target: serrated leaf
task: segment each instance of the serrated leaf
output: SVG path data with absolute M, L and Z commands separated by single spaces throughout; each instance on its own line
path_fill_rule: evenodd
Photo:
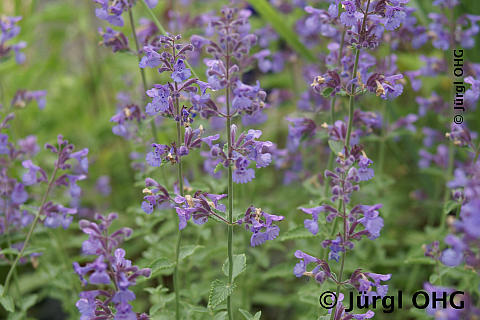
M 197 250 L 200 248 L 203 248 L 203 246 L 197 245 L 189 245 L 181 247 L 179 256 L 179 260 L 182 260 L 191 255 Z
M 271 23 L 272 26 L 279 35 L 281 37 L 288 43 L 290 47 L 296 51 L 305 58 L 312 62 L 316 60 L 315 58 L 308 48 L 307 49 L 299 39 L 298 35 L 294 32 L 291 26 L 289 26 L 285 23 L 286 19 L 280 14 L 265 0 L 249 0 L 248 2 L 262 17 L 264 19 Z
M 248 311 L 243 309 L 239 309 L 239 312 L 246 318 L 244 319 L 251 320 L 260 320 L 261 315 L 261 311 L 259 311 L 254 315 L 253 315 L 249 312 Z
M 171 268 L 175 266 L 175 263 L 165 258 L 161 257 L 162 258 L 155 259 L 151 264 L 150 262 L 150 267 L 153 273 L 157 271 L 164 270 Z
M 211 284 L 209 296 L 208 307 L 209 309 L 213 309 L 227 299 L 227 297 L 231 295 L 235 287 L 235 284 L 231 284 L 231 285 L 220 280 L 216 279 Z
M 334 155 L 338 155 L 338 153 L 343 153 L 344 149 L 344 144 L 342 141 L 332 140 L 328 140 L 328 142 L 330 149 L 336 154 Z
M 246 256 L 245 254 L 241 254 L 239 255 L 234 255 L 233 258 L 233 267 L 232 280 L 233 280 L 246 269 Z M 228 276 L 229 267 L 229 263 L 228 258 L 227 258 L 223 265 L 222 269 L 225 275 Z
M 0 303 L 7 312 L 13 312 L 15 311 L 15 307 L 13 299 L 11 296 L 0 296 Z

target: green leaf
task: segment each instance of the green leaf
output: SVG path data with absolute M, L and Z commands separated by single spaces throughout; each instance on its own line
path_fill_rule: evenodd
M 328 140 L 328 144 L 329 144 L 331 150 L 337 155 L 339 154 L 337 153 L 343 153 L 344 149 L 344 144 L 342 141 L 332 140 Z
M 179 257 L 180 260 L 182 260 L 191 255 L 197 250 L 201 248 L 203 248 L 203 246 L 197 245 L 189 245 L 181 247 Z
M 231 284 L 231 285 L 220 280 L 216 279 L 211 284 L 208 304 L 208 308 L 213 309 L 224 301 L 229 296 L 232 294 L 234 287 L 235 289 L 235 284 Z
M 409 258 L 404 261 L 405 264 L 426 264 L 431 265 L 435 264 L 435 262 L 432 258 L 424 257 L 412 257 L 414 258 Z
M 279 237 L 279 241 L 284 241 L 289 240 L 300 239 L 316 237 L 314 235 L 302 226 L 300 226 L 293 229 L 289 230 L 284 233 Z
M 450 272 L 453 268 L 449 267 L 446 267 L 441 270 L 440 271 L 439 273 L 435 273 L 430 276 L 429 281 L 430 283 L 434 284 L 445 275 Z
M 13 299 L 11 296 L 0 296 L 0 303 L 6 311 L 10 312 L 14 312 L 15 311 L 15 307 Z
M 241 254 L 239 255 L 234 255 L 233 258 L 233 269 L 232 280 L 233 280 L 246 269 L 246 256 L 245 254 Z M 229 263 L 228 258 L 227 258 L 223 265 L 222 269 L 225 275 L 228 276 L 229 267 Z
M 223 165 L 221 162 L 217 164 L 214 170 L 214 173 L 217 173 L 219 169 L 220 170 L 223 166 Z
M 30 307 L 34 306 L 37 300 L 38 296 L 38 295 L 33 294 L 35 295 L 29 295 L 23 298 L 22 301 L 21 308 L 23 311 L 27 311 Z
M 455 213 L 460 206 L 460 203 L 456 202 L 458 201 L 448 200 L 444 205 L 444 206 L 443 210 L 444 214 L 448 214 L 453 211 Z
M 222 311 L 218 313 L 217 313 L 214 318 L 214 320 L 223 320 L 227 319 L 228 314 L 227 311 Z
M 161 257 L 162 258 L 155 259 L 150 265 L 151 271 L 152 269 L 152 274 L 155 272 L 162 270 L 165 270 L 171 268 L 175 266 L 175 263 L 165 258 Z
M 293 28 L 285 23 L 287 19 L 276 11 L 266 0 L 248 0 L 248 3 L 261 15 L 264 20 L 268 21 L 279 35 L 287 42 L 290 47 L 296 51 L 305 58 L 312 62 L 316 60 L 313 54 L 301 43 L 297 34 L 293 30 Z
M 244 319 L 251 320 L 260 320 L 261 315 L 261 311 L 259 311 L 254 315 L 253 315 L 249 312 L 248 311 L 243 309 L 239 309 L 240 313 L 246 318 Z
M 322 95 L 326 98 L 330 97 L 332 93 L 334 90 L 333 88 L 329 87 L 328 87 L 324 89 L 322 93 Z
M 26 248 L 23 254 L 23 257 L 29 256 L 30 254 L 35 253 L 42 252 L 46 250 L 44 247 L 33 247 L 29 248 Z M 7 255 L 19 255 L 20 251 L 16 249 L 12 248 L 7 248 L 0 251 L 0 254 Z

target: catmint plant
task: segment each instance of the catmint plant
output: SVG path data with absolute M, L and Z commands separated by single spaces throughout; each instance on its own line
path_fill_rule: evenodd
M 347 283 L 361 292 L 362 298 L 386 295 L 388 286 L 380 283 L 390 279 L 391 275 L 385 275 L 362 272 L 360 268 L 353 272 L 348 280 L 344 280 L 344 265 L 347 251 L 354 249 L 354 241 L 366 237 L 372 240 L 378 238 L 384 223 L 379 214 L 382 204 L 350 206 L 352 194 L 360 189 L 359 182 L 371 180 L 375 176 L 371 165 L 373 161 L 368 158 L 362 147 L 358 143 L 361 130 L 353 131 L 355 118 L 358 126 L 364 124 L 373 129 L 375 122 L 369 122 L 369 115 L 355 110 L 354 104 L 356 97 L 369 91 L 384 99 L 394 99 L 402 93 L 403 85 L 397 82 L 404 77 L 400 74 L 392 74 L 387 70 L 369 70 L 374 64 L 369 63 L 364 52 L 360 61 L 362 51 L 376 48 L 379 44 L 384 31 L 397 29 L 405 18 L 403 5 L 407 1 L 342 1 L 342 11 L 337 10 L 338 1 L 330 6 L 328 11 L 307 7 L 307 11 L 320 21 L 328 21 L 334 25 L 339 22 L 345 33 L 335 32 L 335 28 L 325 30 L 327 36 L 338 36 L 355 51 L 349 62 L 344 55 L 341 61 L 343 68 L 341 73 L 334 69 L 314 78 L 311 86 L 315 92 L 332 98 L 340 94 L 349 96 L 348 123 L 339 120 L 330 126 L 327 125 L 332 152 L 336 152 L 336 168 L 332 171 L 327 169 L 324 174 L 331 188 L 331 203 L 336 205 L 323 204 L 317 207 L 301 209 L 306 213 L 311 215 L 311 219 L 306 219 L 304 225 L 315 236 L 319 230 L 318 220 L 320 214 L 325 214 L 327 222 L 333 223 L 331 234 L 333 238 L 324 240 L 321 246 L 328 249 L 328 259 L 340 262 L 339 273 L 332 277 L 331 269 L 326 259 L 315 258 L 301 251 L 296 251 L 295 256 L 302 260 L 294 267 L 294 273 L 297 277 L 306 276 L 311 277 L 322 283 L 329 278 L 337 285 L 335 297 L 338 301 L 331 313 L 330 319 L 345 319 L 349 318 L 366 319 L 373 317 L 372 310 L 362 315 L 347 315 L 341 302 L 340 290 Z M 331 121 L 334 121 L 334 111 L 335 103 L 333 99 L 331 110 Z M 307 271 L 307 265 L 313 262 L 317 266 L 311 271 Z M 336 222 L 342 221 L 341 231 L 336 233 Z M 331 49 L 343 47 L 343 43 L 340 47 L 332 46 Z M 297 127 L 305 122 L 297 122 Z
M 206 71 L 208 86 L 211 90 L 225 90 L 225 107 L 220 107 L 208 96 L 200 97 L 193 96 L 201 115 L 208 117 L 224 118 L 226 123 L 226 143 L 222 149 L 218 144 L 212 146 L 206 165 L 210 166 L 222 164 L 227 169 L 228 187 L 227 191 L 228 203 L 228 226 L 227 239 L 228 271 L 228 282 L 227 287 L 233 287 L 233 183 L 249 183 L 255 176 L 255 170 L 248 167 L 253 160 L 258 168 L 268 166 L 272 160 L 272 153 L 275 148 L 273 143 L 257 141 L 262 131 L 250 129 L 247 133 L 237 134 L 237 127 L 233 122 L 235 116 L 242 115 L 242 120 L 246 120 L 262 111 L 265 106 L 266 93 L 260 87 L 259 80 L 253 85 L 249 85 L 242 82 L 239 77 L 240 72 L 244 69 L 250 60 L 249 53 L 251 48 L 256 42 L 256 36 L 249 33 L 250 27 L 248 19 L 251 11 L 223 8 L 220 17 L 213 17 L 209 22 L 209 33 L 217 39 L 210 39 L 200 36 L 193 36 L 191 40 L 193 45 L 197 50 L 204 48 L 207 53 L 211 55 L 211 59 L 206 59 L 207 71 Z M 246 227 L 252 232 L 251 245 L 255 246 L 269 240 L 275 239 L 278 235 L 278 227 L 272 226 L 272 222 L 283 220 L 282 216 L 269 215 L 258 208 L 249 208 L 246 212 L 244 218 L 238 221 L 239 224 L 245 223 Z M 227 311 L 229 319 L 233 319 L 232 300 L 230 293 L 227 297 Z M 212 172 L 211 168 L 206 170 Z
M 29 155 L 36 152 L 36 144 L 27 144 L 28 149 L 17 148 L 13 143 L 6 141 L 5 146 L 2 151 L 3 157 L 2 161 L 4 165 L 2 172 L 2 199 L 3 229 L 9 239 L 11 232 L 22 232 L 23 228 L 28 228 L 25 240 L 17 245 L 19 252 L 13 260 L 5 281 L 3 295 L 7 293 L 13 275 L 18 264 L 26 260 L 22 259 L 32 237 L 34 231 L 39 223 L 49 228 L 57 228 L 61 226 L 66 229 L 71 224 L 73 217 L 77 212 L 77 208 L 69 208 L 50 200 L 53 190 L 60 186 L 65 186 L 69 188 L 70 196 L 74 199 L 80 196 L 81 190 L 77 182 L 86 178 L 85 174 L 74 174 L 72 168 L 74 164 L 84 170 L 88 169 L 87 148 L 74 153 L 74 147 L 59 134 L 56 146 L 47 143 L 44 148 L 55 154 L 56 158 L 52 173 L 48 175 L 45 170 L 30 159 Z M 47 184 L 37 208 L 31 205 L 32 209 L 27 209 L 23 206 L 30 198 L 28 190 L 34 186 Z M 16 166 L 19 161 L 25 170 L 20 182 L 14 177 L 9 177 L 8 170 Z M 9 115 L 3 122 L 0 128 L 4 129 L 13 116 Z M 8 139 L 7 134 L 2 134 L 2 138 Z

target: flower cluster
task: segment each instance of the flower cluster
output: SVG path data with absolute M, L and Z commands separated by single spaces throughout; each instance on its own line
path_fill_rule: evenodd
M 74 146 L 58 135 L 57 147 L 46 143 L 45 148 L 55 154 L 57 159 L 54 164 L 53 172 L 49 175 L 40 165 L 35 164 L 38 160 L 36 156 L 40 149 L 35 136 L 29 136 L 16 142 L 10 141 L 8 133 L 0 133 L 0 163 L 1 167 L 0 174 L 0 233 L 10 239 L 11 237 L 16 238 L 26 232 L 25 228 L 30 228 L 29 233 L 33 231 L 39 222 L 48 228 L 57 228 L 61 226 L 66 230 L 73 220 L 73 215 L 77 214 L 77 205 L 82 192 L 77 182 L 86 178 L 88 164 L 87 155 L 87 148 L 74 153 Z M 56 190 L 55 186 L 65 186 L 69 188 L 70 199 L 73 209 L 50 200 L 51 194 Z M 35 186 L 47 184 L 41 203 L 36 207 Z M 11 243 L 11 248 L 23 253 L 28 245 L 29 237 L 24 241 Z M 13 113 L 6 116 L 0 124 L 0 130 L 9 129 L 9 122 L 15 118 Z M 12 268 L 18 263 L 26 263 L 27 259 L 20 254 L 13 263 Z M 20 179 L 11 174 L 17 170 L 24 171 Z M 11 263 L 12 258 L 9 254 L 1 257 Z M 39 253 L 35 252 L 29 254 L 32 261 Z
M 88 284 L 100 286 L 100 288 L 81 292 L 80 297 L 76 304 L 82 319 L 139 319 L 144 320 L 149 319 L 147 315 L 135 313 L 132 309 L 131 302 L 137 297 L 130 289 L 134 286 L 138 277 L 150 277 L 151 270 L 147 268 L 141 269 L 133 265 L 131 261 L 125 258 L 126 254 L 125 250 L 119 247 L 124 240 L 132 234 L 132 230 L 128 228 L 122 228 L 110 234 L 108 230 L 113 220 L 117 219 L 117 214 L 112 213 L 105 217 L 97 214 L 95 218 L 99 223 L 83 220 L 78 223 L 83 232 L 90 237 L 82 243 L 82 254 L 87 255 L 93 255 L 98 257 L 93 261 L 83 266 L 76 262 L 72 264 L 84 287 Z M 101 288 L 108 286 L 108 289 Z
M 135 137 L 138 129 L 138 125 L 141 121 L 145 119 L 145 115 L 139 106 L 131 102 L 128 94 L 119 93 L 117 96 L 118 103 L 117 108 L 118 112 L 109 120 L 117 125 L 112 128 L 112 132 L 116 135 L 124 137 L 126 139 L 131 139 Z
M 479 196 L 480 196 L 480 162 L 473 162 L 465 167 L 456 169 L 454 179 L 448 183 L 448 187 L 454 190 L 455 199 L 461 204 L 459 219 L 452 219 L 451 224 L 453 233 L 448 235 L 444 240 L 449 247 L 442 252 L 440 259 L 442 263 L 448 266 L 453 267 L 457 266 L 464 262 L 468 266 L 480 274 L 480 253 L 476 244 L 480 238 L 479 225 L 480 217 L 478 213 L 480 206 Z
M 242 122 L 247 125 L 258 123 L 258 118 L 263 114 L 262 111 L 266 106 L 265 104 L 266 94 L 260 87 L 258 80 L 255 85 L 251 85 L 243 83 L 239 75 L 251 62 L 252 57 L 248 55 L 252 47 L 257 41 L 257 35 L 249 33 L 250 27 L 248 19 L 251 13 L 249 10 L 242 10 L 223 8 L 221 16 L 212 18 L 209 22 L 209 28 L 213 28 L 217 38 L 216 41 L 197 35 L 192 36 L 191 41 L 196 50 L 204 49 L 213 58 L 204 60 L 207 66 L 206 76 L 209 87 L 213 90 L 220 90 L 224 88 L 231 90 L 233 94 L 232 105 L 233 113 L 226 115 L 221 113 L 222 109 L 212 105 L 212 103 L 205 103 L 210 100 L 206 96 L 203 103 L 198 104 L 200 112 L 206 109 L 208 116 L 233 117 L 237 115 L 242 115 Z M 260 58 L 257 54 L 256 58 Z
M 255 178 L 255 170 L 249 167 L 251 161 L 255 162 L 257 168 L 267 167 L 272 161 L 272 153 L 275 149 L 275 145 L 269 141 L 260 141 L 256 140 L 261 136 L 262 132 L 258 130 L 251 129 L 237 136 L 237 129 L 236 125 L 232 125 L 230 134 L 231 140 L 231 148 L 229 152 L 223 149 L 217 144 L 210 145 L 209 159 L 212 159 L 207 163 L 210 167 L 207 171 L 214 172 L 217 167 L 220 163 L 226 167 L 233 164 L 233 181 L 236 183 L 247 183 L 251 181 Z
M 151 167 L 158 167 L 162 165 L 162 163 L 170 163 L 174 164 L 178 162 L 180 157 L 188 155 L 191 150 L 201 148 L 202 142 L 212 147 L 212 141 L 219 139 L 219 134 L 213 136 L 201 137 L 204 132 L 203 128 L 201 127 L 195 130 L 190 127 L 186 127 L 184 135 L 184 142 L 181 146 L 177 147 L 176 143 L 172 141 L 171 145 L 158 144 L 154 143 L 152 145 L 153 150 L 148 153 L 147 152 L 146 161 Z
M 200 225 L 206 223 L 209 217 L 213 217 L 219 219 L 224 222 L 226 222 L 222 215 L 225 211 L 225 206 L 218 202 L 226 196 L 225 194 L 213 194 L 200 191 L 196 191 L 193 195 L 186 195 L 182 196 L 178 194 L 172 197 L 167 189 L 160 184 L 155 180 L 147 177 L 145 181 L 146 187 L 143 191 L 145 195 L 141 207 L 145 213 L 150 214 L 157 208 L 159 209 L 174 208 L 177 213 L 179 221 L 179 230 L 184 229 L 191 217 L 194 223 Z
M 262 244 L 268 240 L 274 240 L 279 234 L 279 228 L 277 225 L 273 225 L 273 222 L 278 221 L 284 220 L 284 217 L 266 213 L 261 208 L 257 208 L 250 206 L 245 213 L 244 217 L 236 222 L 239 224 L 245 224 L 246 229 L 253 233 L 252 234 L 250 241 L 252 247 Z
M 25 54 L 19 50 L 26 48 L 26 42 L 22 41 L 18 42 L 14 44 L 7 44 L 7 41 L 9 41 L 16 37 L 20 32 L 20 27 L 16 24 L 23 18 L 19 16 L 18 17 L 0 16 L 0 59 L 4 59 L 8 57 L 12 51 L 14 52 L 16 63 L 20 64 L 24 63 L 25 59 Z

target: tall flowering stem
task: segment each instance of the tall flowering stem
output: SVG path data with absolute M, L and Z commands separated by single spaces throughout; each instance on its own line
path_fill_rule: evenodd
M 341 59 L 345 42 L 346 28 L 344 28 L 341 37 L 340 47 L 338 52 L 337 65 L 340 69 L 341 65 Z M 335 122 L 336 117 L 335 116 L 335 110 L 336 100 L 337 96 L 336 95 L 332 98 L 330 108 L 330 120 L 332 124 L 332 126 Z M 327 170 L 331 170 L 335 156 L 333 152 L 330 152 L 330 153 L 327 165 Z M 328 195 L 330 184 L 330 178 L 327 178 L 325 182 L 324 195 L 324 197 L 327 197 Z
M 352 82 L 349 103 L 348 124 L 345 142 L 345 148 L 348 152 L 350 144 L 351 133 L 353 125 L 354 106 L 355 92 L 355 85 L 353 81 L 357 76 L 357 72 L 360 52 L 360 44 L 358 44 L 356 48 L 355 55 L 355 59 L 352 76 Z M 341 285 L 343 274 L 346 255 L 346 250 L 343 251 L 340 264 L 340 269 L 338 277 L 338 282 L 335 297 L 339 297 Z M 347 219 L 345 202 L 343 198 L 340 198 L 340 202 L 339 207 L 342 206 L 343 216 L 343 238 L 347 240 Z M 364 14 L 362 25 L 362 27 L 358 34 L 364 32 L 368 14 L 370 4 L 370 0 L 368 0 Z M 333 320 L 336 313 L 337 305 L 333 308 L 330 319 Z M 341 52 L 338 54 L 341 55 Z
M 52 228 L 56 228 L 60 226 L 67 228 L 73 219 L 71 215 L 76 214 L 77 210 L 65 207 L 59 204 L 55 204 L 47 200 L 52 190 L 56 186 L 61 185 L 70 186 L 70 195 L 73 197 L 78 197 L 81 191 L 76 181 L 85 179 L 87 175 L 73 175 L 65 173 L 57 178 L 57 174 L 58 170 L 66 170 L 72 167 L 67 161 L 71 159 L 76 159 L 79 165 L 79 169 L 84 173 L 88 173 L 88 158 L 87 160 L 88 149 L 84 149 L 74 153 L 75 145 L 69 144 L 60 134 L 57 139 L 58 143 L 58 147 L 46 143 L 45 148 L 49 150 L 57 156 L 52 174 L 48 180 L 48 185 L 46 190 L 41 199 L 39 208 L 31 224 L 22 247 L 16 258 L 11 266 L 6 278 L 3 291 L 0 295 L 4 296 L 8 291 L 11 279 L 15 272 L 17 266 L 23 256 L 38 223 L 41 222 L 47 227 Z M 29 171 L 22 177 L 24 185 L 33 185 L 38 183 L 47 181 L 47 176 L 44 170 L 38 166 L 34 165 L 31 160 L 24 160 L 21 165 Z M 44 216 L 44 221 L 39 219 Z
M 20 260 L 23 256 L 26 248 L 30 240 L 34 230 L 40 218 L 43 213 L 46 202 L 51 191 L 53 187 L 58 169 L 58 163 L 56 163 L 53 172 L 49 181 L 47 189 L 44 194 L 41 201 L 40 206 L 27 234 L 25 241 L 21 250 L 14 261 L 8 273 L 5 281 L 4 288 L 2 294 L 3 295 L 8 292 L 9 285 L 12 277 L 17 266 Z
M 136 30 L 131 6 L 128 9 L 129 18 L 131 27 L 136 49 L 136 54 L 137 56 L 139 64 L 141 60 L 141 55 L 139 43 L 136 33 Z M 145 103 L 145 93 L 148 89 L 146 79 L 145 72 L 143 68 L 139 68 L 142 80 L 143 87 L 144 91 L 143 96 L 143 100 Z M 151 127 L 152 135 L 155 141 L 158 141 L 158 138 L 156 129 L 155 125 L 155 121 L 151 121 Z
M 229 264 L 228 277 L 230 286 L 233 282 L 233 174 L 231 160 L 228 167 L 228 186 L 227 190 L 228 204 L 228 218 L 229 224 L 227 227 L 227 251 Z M 231 120 L 232 116 L 230 112 L 230 76 L 229 72 L 230 66 L 230 59 L 229 44 L 227 39 L 226 47 L 227 46 L 225 61 L 226 59 L 226 79 L 227 83 L 226 88 L 226 121 L 227 143 L 228 157 L 232 157 L 231 124 Z M 229 319 L 233 319 L 231 298 L 231 294 L 227 298 L 227 308 Z
M 179 287 L 178 269 L 180 250 L 182 230 L 178 228 L 177 235 L 175 251 L 175 263 L 173 279 L 174 281 L 175 300 L 176 320 L 180 319 L 180 304 Z M 177 165 L 177 171 L 179 187 L 179 192 L 182 197 L 184 196 L 183 176 L 182 167 L 182 160 L 180 156 Z M 176 122 L 177 138 L 177 143 L 179 147 L 182 143 L 181 122 L 180 120 Z M 181 117 L 178 96 L 175 96 L 175 106 L 178 117 Z M 178 86 L 176 81 L 174 85 L 177 92 L 178 90 Z M 175 46 L 172 46 L 174 53 L 175 57 Z

